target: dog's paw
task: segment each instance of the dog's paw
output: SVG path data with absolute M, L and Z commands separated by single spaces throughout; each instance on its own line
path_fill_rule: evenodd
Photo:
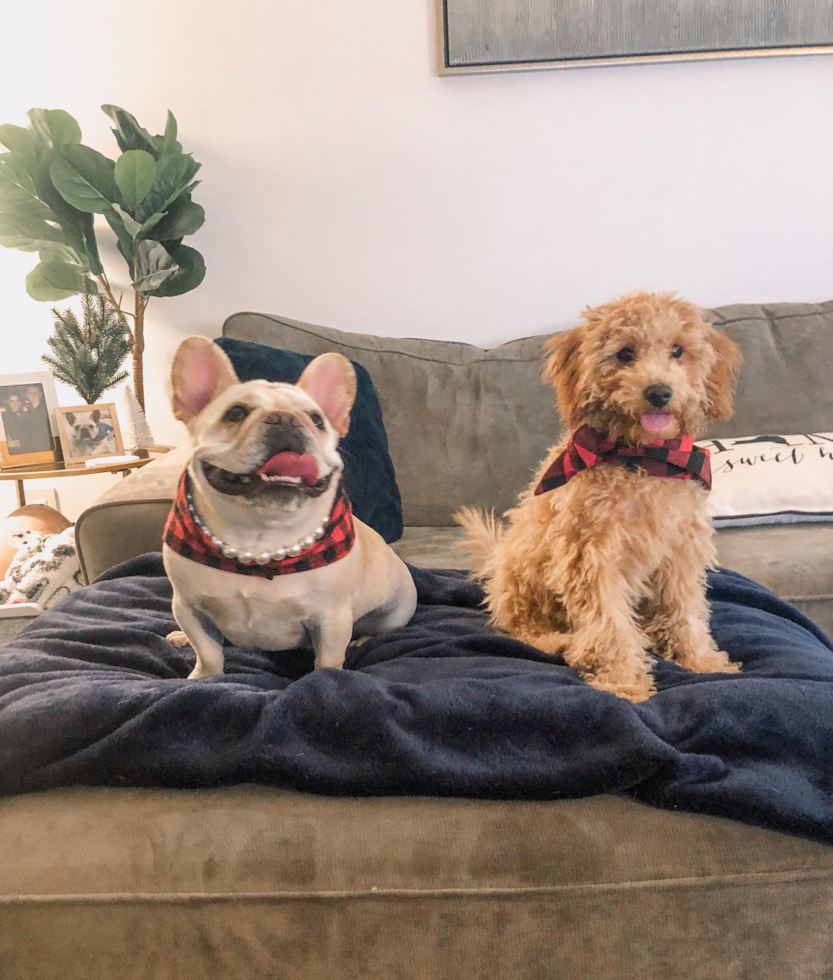
M 552 631 L 554 632 L 542 633 L 526 632 L 517 634 L 515 638 L 535 647 L 543 652 L 552 656 L 559 656 L 564 657 L 570 645 L 571 634 Z
M 191 646 L 191 642 L 183 631 L 177 630 L 170 633 L 166 636 L 166 640 L 174 646 L 180 648 Z
M 200 667 L 199 662 L 193 669 L 188 676 L 187 679 L 194 680 L 211 677 L 220 676 L 223 674 L 223 670 L 211 670 Z
M 730 660 L 728 655 L 723 651 L 709 648 L 687 657 L 681 664 L 687 669 L 696 673 L 737 673 L 741 671 L 741 664 Z
M 609 692 L 634 703 L 638 703 L 646 701 L 656 693 L 656 687 L 652 676 L 648 675 L 629 683 L 621 682 L 598 678 L 587 674 L 584 679 L 588 685 L 597 690 Z

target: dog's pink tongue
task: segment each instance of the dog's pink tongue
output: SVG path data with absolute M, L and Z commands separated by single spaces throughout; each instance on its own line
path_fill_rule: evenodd
M 308 454 L 301 455 L 293 452 L 283 452 L 274 456 L 261 467 L 258 473 L 267 476 L 278 476 L 298 478 L 306 485 L 310 486 L 315 484 L 318 479 L 318 465 L 314 458 Z
M 647 431 L 653 433 L 658 433 L 663 431 L 670 427 L 674 418 L 672 414 L 668 413 L 654 413 L 642 415 L 640 420 L 643 428 Z

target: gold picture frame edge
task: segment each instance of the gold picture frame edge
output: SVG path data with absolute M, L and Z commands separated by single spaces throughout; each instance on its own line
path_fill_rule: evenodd
M 98 403 L 91 405 L 87 404 L 74 406 L 58 406 L 56 411 L 60 442 L 63 453 L 63 460 L 66 466 L 84 463 L 89 460 L 101 459 L 104 456 L 95 454 L 84 456 L 74 456 L 70 454 L 62 423 L 62 416 L 70 413 L 91 412 L 96 410 L 107 409 L 111 410 L 111 417 L 117 445 L 116 455 L 124 455 L 125 451 L 123 439 L 119 422 L 116 403 Z
M 53 450 L 34 453 L 20 454 L 9 454 L 6 440 L 0 440 L 0 469 L 4 472 L 11 472 L 15 470 L 23 470 L 29 467 L 61 462 L 61 452 L 62 446 L 58 437 L 53 435 Z

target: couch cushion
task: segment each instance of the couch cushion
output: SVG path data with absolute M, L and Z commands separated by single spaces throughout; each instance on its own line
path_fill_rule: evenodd
M 760 583 L 796 606 L 833 638 L 833 526 L 826 524 L 813 525 L 734 528 L 719 531 L 716 539 L 720 563 L 725 567 L 733 569 Z
M 83 977 L 87 980 L 136 980 L 151 977 L 278 977 L 287 980 L 417 977 L 427 980 L 487 976 L 492 980 L 641 980 L 739 978 L 762 980 L 822 980 L 833 966 L 833 847 L 723 819 L 654 809 L 622 798 L 603 796 L 584 800 L 529 802 L 395 798 L 331 799 L 249 786 L 203 791 L 69 789 L 0 800 L 0 964 L 7 979 Z
M 405 562 L 420 567 L 435 568 L 467 569 L 468 565 L 467 555 L 461 545 L 464 538 L 463 528 L 458 527 L 405 527 L 402 538 L 392 548 Z
M 453 512 L 464 504 L 492 506 L 502 512 L 510 506 L 561 427 L 551 391 L 540 383 L 543 336 L 517 340 L 488 351 L 465 343 L 385 338 L 349 333 L 272 316 L 243 313 L 230 317 L 224 325 L 223 335 L 314 354 L 335 350 L 364 365 L 371 375 L 380 399 L 402 499 L 406 526 L 451 526 Z
M 406 526 L 451 526 L 453 512 L 465 503 L 493 507 L 500 513 L 510 507 L 561 430 L 552 392 L 540 382 L 544 335 L 511 342 L 490 350 L 455 342 L 387 338 L 356 334 L 264 314 L 238 313 L 226 320 L 223 335 L 314 354 L 334 349 L 367 367 L 379 395 L 402 496 Z M 833 366 L 833 302 L 823 304 L 787 304 L 732 306 L 704 312 L 715 324 L 741 346 L 744 356 L 733 420 L 714 426 L 709 435 L 744 436 L 763 432 L 781 434 L 833 430 L 833 387 L 828 383 Z
M 161 550 L 163 532 L 179 480 L 190 456 L 190 446 L 183 446 L 164 455 L 120 480 L 80 515 L 76 525 L 76 540 L 84 579 L 89 582 L 116 565 L 138 555 Z
M 727 529 L 718 532 L 716 538 L 720 564 L 753 579 L 794 604 L 829 635 L 833 637 L 833 525 L 801 525 Z M 465 551 L 459 546 L 463 536 L 461 528 L 405 528 L 403 537 L 393 548 L 405 562 L 424 567 L 467 568 Z

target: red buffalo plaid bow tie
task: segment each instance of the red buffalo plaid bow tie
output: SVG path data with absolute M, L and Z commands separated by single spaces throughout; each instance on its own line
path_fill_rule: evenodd
M 708 450 L 694 445 L 692 437 L 687 435 L 668 440 L 659 440 L 650 444 L 630 446 L 613 441 L 585 425 L 571 435 L 566 450 L 558 456 L 544 474 L 535 491 L 535 496 L 561 487 L 578 473 L 602 463 L 619 464 L 631 469 L 641 469 L 650 476 L 682 480 L 698 479 L 707 490 L 711 490 L 710 454 Z
M 351 503 L 343 488 L 339 487 L 323 536 L 308 549 L 295 556 L 291 556 L 262 565 L 255 563 L 245 564 L 233 558 L 226 558 L 208 537 L 206 528 L 196 522 L 196 513 L 192 512 L 190 480 L 186 470 L 181 478 L 176 497 L 165 527 L 163 541 L 174 551 L 183 557 L 219 570 L 237 574 L 258 576 L 270 579 L 276 576 L 321 568 L 346 556 L 353 547 L 355 536 Z

